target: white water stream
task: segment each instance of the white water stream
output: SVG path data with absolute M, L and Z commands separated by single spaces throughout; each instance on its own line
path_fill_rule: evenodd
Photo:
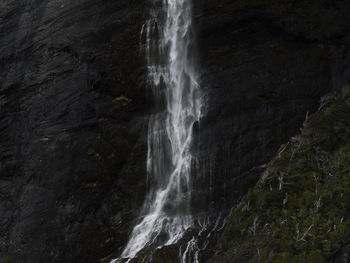
M 151 245 L 158 247 L 174 244 L 180 240 L 184 234 L 193 224 L 190 208 L 191 190 L 191 171 L 192 157 L 191 152 L 192 132 L 194 123 L 200 120 L 201 112 L 201 106 L 200 93 L 190 45 L 193 45 L 192 13 L 190 0 L 158 0 L 158 6 L 161 1 L 160 10 L 153 10 L 151 18 L 144 26 L 141 34 L 145 40 L 145 44 L 149 75 L 153 93 L 156 102 L 161 110 L 152 116 L 149 123 L 148 140 L 148 155 L 147 166 L 151 188 L 150 192 L 144 204 L 140 219 L 134 228 L 123 252 L 120 258 L 133 258 L 143 249 Z M 183 257 L 187 256 L 189 247 L 188 247 Z M 189 245 L 195 246 L 195 240 Z

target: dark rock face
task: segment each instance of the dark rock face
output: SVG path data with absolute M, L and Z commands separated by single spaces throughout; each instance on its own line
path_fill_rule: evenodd
M 147 120 L 153 106 L 147 91 L 144 55 L 139 45 L 139 33 L 148 13 L 147 0 L 96 0 L 56 1 L 52 0 L 24 1 L 3 0 L 0 6 L 0 218 L 0 262 L 61 262 L 69 263 L 106 261 L 112 253 L 117 253 L 125 243 L 131 226 L 146 190 L 145 173 Z M 228 208 L 256 182 L 261 166 L 272 158 L 279 146 L 298 130 L 307 113 L 316 110 L 320 96 L 333 89 L 339 89 L 350 80 L 349 1 L 281 1 L 273 0 L 227 1 L 195 0 L 194 5 L 202 83 L 207 105 L 206 114 L 196 131 L 198 142 L 196 148 L 199 172 L 196 176 L 195 183 L 202 186 L 194 198 L 196 207 L 202 212 L 204 203 L 207 209 L 219 210 Z
M 96 1 L 92 0 L 70 1 L 6 1 L 0 4 L 0 47 L 1 73 L 0 103 L 1 107 L 0 124 L 0 262 L 59 262 L 96 262 L 118 248 L 124 242 L 128 222 L 135 206 L 142 200 L 144 190 L 145 134 L 147 119 L 146 113 L 151 107 L 145 96 L 145 66 L 139 46 L 139 32 L 143 22 L 146 8 L 142 1 Z
M 208 202 L 213 201 L 213 207 L 218 207 L 218 201 L 224 203 L 227 199 L 229 204 L 254 184 L 260 171 L 259 166 L 269 161 L 281 145 L 297 132 L 307 113 L 311 113 L 317 109 L 320 96 L 331 90 L 338 90 L 348 83 L 350 39 L 349 31 L 350 21 L 346 14 L 350 9 L 348 1 L 329 2 L 325 1 L 231 1 L 211 1 L 193 1 L 198 32 L 198 44 L 200 51 L 200 61 L 202 77 L 202 84 L 207 101 L 207 112 L 200 126 L 199 167 L 203 170 L 199 173 L 207 188 L 205 192 L 206 198 L 200 197 L 207 208 Z
M 207 99 L 208 108 L 206 116 L 200 125 L 199 167 L 203 170 L 199 173 L 199 182 L 207 187 L 197 199 L 203 201 L 203 207 L 207 208 L 210 202 L 212 210 L 224 211 L 227 203 L 230 208 L 238 197 L 244 195 L 249 187 L 253 186 L 263 170 L 264 166 L 276 153 L 281 144 L 286 142 L 292 135 L 297 133 L 304 119 L 318 108 L 319 97 L 331 90 L 339 90 L 349 83 L 350 49 L 350 19 L 346 15 L 350 8 L 348 1 L 253 1 L 195 1 L 196 18 L 202 71 L 202 83 Z

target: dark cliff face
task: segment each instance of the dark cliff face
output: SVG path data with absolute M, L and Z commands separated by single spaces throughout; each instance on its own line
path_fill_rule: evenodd
M 276 153 L 281 144 L 287 142 L 292 135 L 297 134 L 305 118 L 319 107 L 319 97 L 331 90 L 339 90 L 350 83 L 350 34 L 350 20 L 347 14 L 350 10 L 350 3 L 346 1 L 253 1 L 194 1 L 195 6 L 202 79 L 202 86 L 207 96 L 208 111 L 200 127 L 199 167 L 203 169 L 199 181 L 208 187 L 198 199 L 205 200 L 202 207 L 207 207 L 211 203 L 211 208 L 225 211 L 226 203 L 230 207 L 237 201 L 237 197 L 244 195 L 249 187 L 253 186 L 262 173 L 266 165 Z M 210 262 L 222 262 L 220 255 L 226 253 L 225 249 L 213 248 L 217 256 Z M 339 249 L 339 258 L 343 257 L 348 251 L 345 244 L 343 249 Z M 212 253 L 204 254 L 204 262 Z M 226 257 L 227 262 L 233 262 L 231 257 Z M 241 262 L 247 262 L 244 256 Z
M 258 166 L 262 165 L 269 161 L 281 145 L 297 132 L 307 113 L 311 113 L 317 109 L 320 96 L 331 90 L 338 90 L 350 81 L 349 35 L 350 21 L 347 15 L 350 5 L 347 1 L 275 1 L 253 1 L 194 1 L 203 90 L 207 98 L 207 112 L 200 126 L 200 166 L 203 170 L 201 174 L 206 186 L 215 186 L 207 198 L 215 200 L 213 206 L 218 207 L 217 200 L 228 200 L 232 205 L 232 200 L 246 192 L 247 188 L 254 184 L 261 171 Z
M 17 1 L 3 0 L 0 6 L 0 215 L 0 262 L 98 262 L 117 252 L 124 244 L 147 187 L 145 173 L 147 119 L 152 110 L 152 100 L 148 97 L 144 56 L 139 44 L 139 33 L 148 13 L 148 1 L 140 0 Z M 205 203 L 208 208 L 227 209 L 257 181 L 261 165 L 269 161 L 283 143 L 298 130 L 307 113 L 317 109 L 319 97 L 331 90 L 340 88 L 350 81 L 349 5 L 347 1 L 208 1 L 195 0 L 194 4 L 202 87 L 206 97 L 206 114 L 196 131 L 198 144 L 196 149 L 199 169 L 195 182 L 203 186 L 194 200 L 200 210 Z
M 0 108 L 0 262 L 56 262 L 96 262 L 120 246 L 124 240 L 126 228 L 125 222 L 130 221 L 133 210 L 143 197 L 144 187 L 143 183 L 145 155 L 145 129 L 147 122 L 147 112 L 152 107 L 146 98 L 145 85 L 145 67 L 139 45 L 139 31 L 144 19 L 145 7 L 143 1 L 97 1 L 93 0 L 67 1 L 40 0 L 36 1 L 3 1 L 0 5 L 0 55 L 1 65 Z

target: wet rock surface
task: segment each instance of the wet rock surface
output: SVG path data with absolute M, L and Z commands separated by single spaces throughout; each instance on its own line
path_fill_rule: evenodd
M 0 6 L 0 231 L 0 262 L 36 262 L 105 262 L 120 251 L 135 219 L 147 188 L 145 166 L 147 147 L 147 119 L 152 110 L 152 103 L 146 86 L 146 71 L 143 51 L 140 47 L 139 32 L 148 15 L 148 1 L 136 0 L 21 1 L 3 0 Z M 315 111 L 318 107 L 319 98 L 330 90 L 339 90 L 350 81 L 349 1 L 264 1 L 260 0 L 240 1 L 203 1 L 195 0 L 194 4 L 198 51 L 202 86 L 206 100 L 206 114 L 196 129 L 197 172 L 194 181 L 199 189 L 193 198 L 196 212 L 227 210 L 256 183 L 263 165 L 271 159 L 281 145 L 297 132 L 307 114 Z

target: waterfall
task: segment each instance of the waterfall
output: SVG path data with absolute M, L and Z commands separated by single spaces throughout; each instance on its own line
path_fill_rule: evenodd
M 194 223 L 191 215 L 190 206 L 192 188 L 191 183 L 191 165 L 192 161 L 191 146 L 193 125 L 200 120 L 201 112 L 201 104 L 199 87 L 191 49 L 193 43 L 192 14 L 191 0 L 164 0 L 158 1 L 158 9 L 152 10 L 150 19 L 144 26 L 141 34 L 145 40 L 145 44 L 150 84 L 159 111 L 151 117 L 149 122 L 147 167 L 151 189 L 145 201 L 139 221 L 134 228 L 123 252 L 120 258 L 132 258 L 143 249 L 150 246 L 159 247 L 174 244 L 180 240 L 184 234 Z

